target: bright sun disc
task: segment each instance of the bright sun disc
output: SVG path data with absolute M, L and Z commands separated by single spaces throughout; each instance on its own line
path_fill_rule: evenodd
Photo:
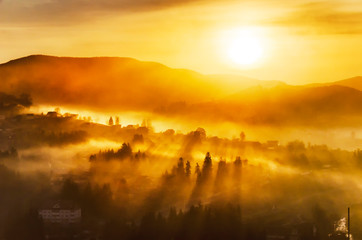
M 234 62 L 241 65 L 248 65 L 256 63 L 263 55 L 263 50 L 262 45 L 258 37 L 250 31 L 245 30 L 241 30 L 233 33 L 229 40 L 227 51 L 228 57 Z

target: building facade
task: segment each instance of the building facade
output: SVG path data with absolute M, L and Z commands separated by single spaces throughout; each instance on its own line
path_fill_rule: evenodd
M 81 209 L 71 202 L 59 201 L 55 201 L 57 202 L 48 203 L 43 206 L 38 212 L 40 217 L 43 219 L 44 223 L 63 224 L 73 224 L 80 223 L 81 219 Z

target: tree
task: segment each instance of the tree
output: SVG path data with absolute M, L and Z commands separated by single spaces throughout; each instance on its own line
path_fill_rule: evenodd
M 61 191 L 61 195 L 63 199 L 68 200 L 76 201 L 76 203 L 79 199 L 80 193 L 79 185 L 71 179 L 66 179 L 63 184 Z
M 202 171 L 203 178 L 207 178 L 211 175 L 212 169 L 212 161 L 211 156 L 209 152 L 207 152 L 204 160 Z
M 241 141 L 245 141 L 246 136 L 244 132 L 243 131 L 240 133 L 240 137 Z
M 132 149 L 129 143 L 123 143 L 121 148 L 117 151 L 116 155 L 119 159 L 123 159 L 127 157 L 132 157 Z
M 186 162 L 186 166 L 185 173 L 186 177 L 190 177 L 191 173 L 191 165 L 189 161 Z
M 144 142 L 144 138 L 142 134 L 134 134 L 132 142 L 135 143 L 139 143 L 143 144 Z
M 44 233 L 43 224 L 42 220 L 35 209 L 31 209 L 26 213 L 16 217 L 6 226 L 4 233 L 6 239 L 19 240 L 25 239 L 32 240 L 40 240 L 44 239 Z
M 221 159 L 220 160 L 218 164 L 218 167 L 216 175 L 216 181 L 215 179 L 216 183 L 217 183 L 223 180 L 227 174 L 227 168 L 226 161 L 225 161 Z
M 242 182 L 242 167 L 243 167 L 242 163 L 243 163 L 240 157 L 241 156 L 237 156 L 233 163 L 233 179 L 235 191 L 234 197 L 236 202 L 241 200 L 241 196 Z M 243 160 L 246 161 L 248 160 Z
M 196 131 L 199 135 L 201 139 L 205 139 L 206 137 L 206 133 L 205 129 L 199 127 L 199 128 L 196 129 Z
M 180 157 L 177 165 L 177 174 L 180 176 L 184 176 L 185 172 L 184 163 L 184 161 L 182 157 Z
M 196 163 L 195 172 L 195 174 L 198 174 L 196 175 L 201 174 L 200 167 L 198 163 Z
M 217 171 L 214 183 L 214 193 L 217 194 L 222 192 L 223 194 L 228 192 L 227 178 L 228 174 L 228 167 L 226 163 L 226 161 L 222 160 L 222 157 L 218 163 Z M 227 196 L 223 197 L 226 198 Z
M 120 125 L 120 120 L 118 116 L 116 116 L 115 119 L 115 125 Z
M 108 122 L 108 125 L 112 126 L 113 124 L 114 126 L 113 118 L 111 116 Z
M 201 172 L 200 167 L 198 163 L 196 163 L 195 172 L 195 173 L 197 177 L 197 180 L 196 180 L 198 184 L 201 180 Z

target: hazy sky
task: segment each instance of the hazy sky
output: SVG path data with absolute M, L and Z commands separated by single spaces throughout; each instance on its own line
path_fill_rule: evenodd
M 44 54 L 64 56 L 126 56 L 148 61 L 157 61 L 172 67 L 193 69 L 202 73 L 217 73 L 238 74 L 268 80 L 279 80 L 294 83 L 333 81 L 362 74 L 362 4 L 361 0 L 314 1 L 291 0 L 287 1 L 249 0 L 239 1 L 231 0 L 64 0 L 0 0 L 0 62 L 32 54 Z M 261 57 L 254 63 L 246 66 L 235 63 L 228 55 L 231 45 L 237 40 L 238 32 L 252 32 L 253 40 L 257 41 L 262 50 Z

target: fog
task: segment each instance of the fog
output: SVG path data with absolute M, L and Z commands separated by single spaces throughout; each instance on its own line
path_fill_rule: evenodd
M 351 232 L 354 239 L 361 239 L 362 231 L 356 227 L 362 224 L 361 194 L 362 152 L 359 148 L 362 142 L 360 99 L 362 94 L 358 89 L 343 83 L 312 86 L 291 86 L 278 82 L 258 82 L 256 86 L 225 86 L 209 81 L 209 77 L 186 70 L 171 69 L 155 63 L 144 63 L 131 59 L 105 58 L 81 59 L 33 56 L 0 65 L 3 82 L 0 99 L 0 239 L 212 239 L 346 239 L 347 208 L 351 210 Z M 39 212 L 51 203 L 55 201 L 81 209 L 81 219 L 76 223 L 59 224 L 46 222 Z M 173 85 L 181 80 L 185 82 L 184 86 Z
M 45 202 L 54 199 L 69 199 L 82 207 L 86 224 L 96 234 L 111 239 L 121 236 L 132 239 L 143 239 L 145 234 L 155 234 L 154 238 L 166 238 L 171 235 L 183 239 L 181 232 L 187 233 L 190 238 L 211 238 L 205 227 L 219 222 L 210 216 L 217 214 L 232 226 L 242 224 L 243 228 L 234 228 L 228 233 L 237 238 L 263 239 L 276 225 L 299 227 L 308 223 L 318 229 L 319 238 L 323 239 L 331 233 L 336 222 L 345 217 L 347 207 L 352 206 L 354 224 L 359 224 L 360 220 L 362 153 L 357 149 L 351 150 L 307 143 L 300 140 L 290 141 L 283 144 L 277 141 L 250 141 L 247 132 L 234 132 L 240 136 L 229 138 L 211 135 L 201 127 L 189 132 L 176 131 L 172 129 L 157 132 L 146 121 L 137 125 L 104 125 L 79 119 L 74 115 L 26 114 L 6 117 L 2 121 L 1 178 L 2 204 L 1 227 L 3 236 L 7 239 L 19 239 L 23 236 L 13 229 L 13 224 L 21 225 L 25 233 L 37 240 L 37 234 L 41 234 L 41 222 L 30 228 L 26 227 L 29 220 L 35 225 L 36 214 L 32 213 Z M 201 221 L 193 229 L 184 225 L 193 214 L 192 221 Z M 224 234 L 225 228 L 213 228 L 214 234 Z M 106 226 L 96 224 L 92 219 L 101 219 L 106 222 Z M 357 240 L 361 233 L 354 227 L 353 235 Z M 158 233 L 154 224 L 166 230 Z M 229 216 L 230 208 L 235 208 L 232 212 L 237 215 Z M 282 135 L 275 135 L 271 140 L 279 139 Z M 299 230 L 307 235 L 310 230 Z

